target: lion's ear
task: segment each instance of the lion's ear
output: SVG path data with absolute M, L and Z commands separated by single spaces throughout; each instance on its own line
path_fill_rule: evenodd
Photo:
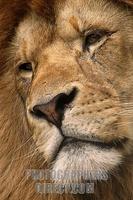
M 120 0 L 118 1 L 123 2 L 131 6 L 133 6 L 133 0 Z

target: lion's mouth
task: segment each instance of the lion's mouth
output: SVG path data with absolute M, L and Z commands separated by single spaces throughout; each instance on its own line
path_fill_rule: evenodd
M 92 149 L 104 151 L 105 150 L 109 151 L 112 150 L 118 150 L 123 149 L 125 145 L 128 141 L 128 138 L 124 137 L 125 138 L 119 138 L 112 140 L 108 142 L 102 139 L 96 138 L 97 137 L 84 138 L 80 138 L 68 136 L 65 136 L 62 131 L 61 129 L 60 132 L 63 137 L 62 141 L 59 146 L 55 154 L 54 160 L 56 160 L 56 159 L 60 153 L 60 152 L 64 151 L 66 152 L 70 152 L 72 149 L 75 152 L 79 151 L 79 149 L 90 148 Z
M 72 137 L 64 137 L 64 139 L 61 144 L 59 148 L 53 158 L 52 162 L 50 163 L 53 170 L 57 172 L 60 171 L 64 173 L 69 169 L 70 172 L 73 172 L 73 170 L 79 171 L 84 173 L 87 170 L 89 173 L 89 175 L 81 177 L 79 174 L 76 178 L 70 175 L 66 181 L 67 183 L 70 182 L 68 181 L 77 183 L 77 181 L 80 182 L 83 180 L 86 181 L 95 178 L 95 180 L 99 180 L 102 175 L 108 173 L 108 171 L 113 170 L 114 167 L 121 162 L 121 155 L 119 149 L 122 148 L 127 141 L 127 139 L 125 138 L 108 142 L 105 142 L 101 140 L 94 138 L 86 140 Z M 100 171 L 101 176 L 97 175 Z M 64 178 L 63 181 L 65 180 Z
M 78 144 L 77 145 L 82 143 L 95 146 L 99 148 L 105 149 L 118 148 L 122 148 L 123 144 L 125 144 L 127 142 L 127 138 L 125 138 L 113 140 L 109 142 L 105 142 L 101 140 L 97 139 L 92 139 L 88 140 L 80 139 L 72 137 L 68 137 L 64 138 L 64 139 L 61 145 L 60 149 L 65 146 L 70 145 L 74 145 Z

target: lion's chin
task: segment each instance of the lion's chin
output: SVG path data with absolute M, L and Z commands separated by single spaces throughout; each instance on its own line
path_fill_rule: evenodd
M 63 146 L 58 153 L 52 165 L 52 173 L 54 174 L 53 181 L 57 183 L 69 184 L 70 183 L 78 183 L 96 180 L 104 180 L 108 178 L 108 174 L 112 172 L 112 170 L 116 168 L 116 166 L 120 164 L 122 159 L 122 155 L 116 150 L 112 148 L 113 149 L 103 149 L 91 144 L 86 144 L 83 142 L 79 142 L 75 143 L 68 143 Z

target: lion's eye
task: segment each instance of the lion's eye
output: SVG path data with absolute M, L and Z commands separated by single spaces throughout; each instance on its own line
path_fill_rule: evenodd
M 32 64 L 30 63 L 24 63 L 19 66 L 19 70 L 25 72 L 32 72 Z
M 109 35 L 109 32 L 104 30 L 94 30 L 86 34 L 84 41 L 83 48 L 83 50 L 89 50 L 90 46 L 91 46 L 101 41 L 104 37 Z
M 31 78 L 32 76 L 33 69 L 32 64 L 33 63 L 28 62 L 27 63 L 23 63 L 18 66 L 18 71 L 20 76 L 24 78 Z

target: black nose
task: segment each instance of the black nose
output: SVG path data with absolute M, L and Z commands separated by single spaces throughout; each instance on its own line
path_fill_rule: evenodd
M 54 97 L 51 101 L 46 104 L 37 105 L 33 107 L 32 112 L 35 116 L 39 118 L 43 118 L 50 122 L 58 127 L 61 127 L 64 114 L 65 110 L 68 106 L 73 101 L 76 96 L 77 92 L 77 89 L 75 88 L 73 88 L 71 92 L 69 94 L 61 93 Z

